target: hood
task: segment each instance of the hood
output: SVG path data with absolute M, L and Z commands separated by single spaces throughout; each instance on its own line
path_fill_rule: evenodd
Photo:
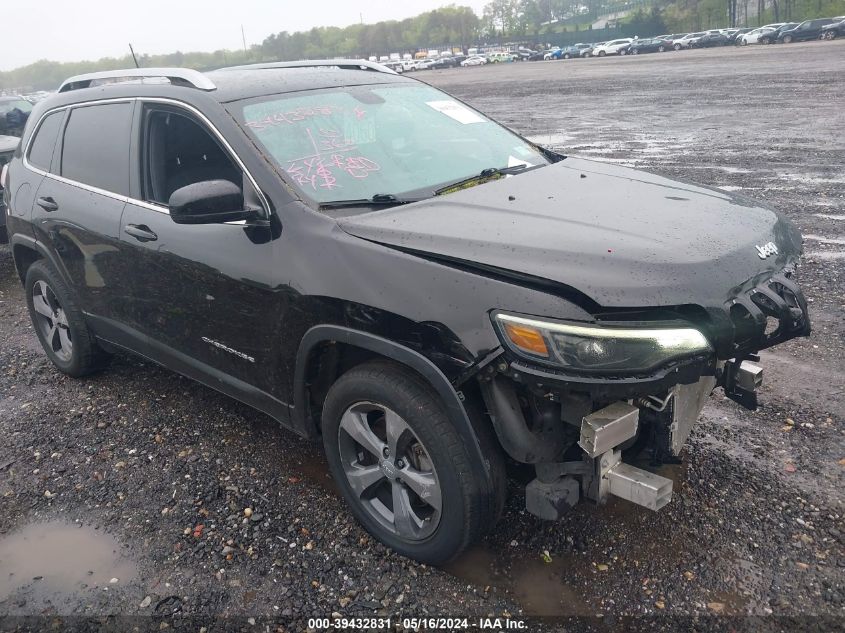
M 468 266 L 491 268 L 549 281 L 577 290 L 604 307 L 651 307 L 690 304 L 720 307 L 744 282 L 764 272 L 784 269 L 800 255 L 801 237 L 797 230 L 777 213 L 752 201 L 715 189 L 683 183 L 638 170 L 571 157 L 550 166 L 416 203 L 338 219 L 341 229 L 357 237 Z M 757 248 L 773 241 L 779 253 L 761 259 Z

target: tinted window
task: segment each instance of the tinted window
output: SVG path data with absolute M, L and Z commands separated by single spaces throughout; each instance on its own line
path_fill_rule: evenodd
M 124 195 L 128 195 L 129 159 L 129 146 L 132 109 L 132 103 L 116 103 L 75 108 L 71 111 L 69 120 L 65 130 L 61 162 L 62 176 L 81 183 Z
M 29 153 L 27 158 L 30 164 L 43 170 L 49 171 L 55 145 L 64 113 L 64 111 L 59 111 L 48 115 L 41 123 L 30 146 Z

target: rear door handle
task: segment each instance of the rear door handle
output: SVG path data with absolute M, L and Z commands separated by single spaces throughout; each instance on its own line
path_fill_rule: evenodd
M 45 211 L 49 212 L 56 211 L 59 207 L 52 197 L 38 197 L 36 203 L 37 201 L 38 206 L 42 207 Z
M 129 235 L 142 242 L 157 241 L 157 234 L 152 231 L 147 225 L 139 225 L 129 224 L 124 228 L 124 232 Z

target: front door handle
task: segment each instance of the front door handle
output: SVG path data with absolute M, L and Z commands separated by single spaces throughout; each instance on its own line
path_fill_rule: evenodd
M 56 211 L 59 207 L 52 197 L 38 197 L 36 203 L 41 207 L 47 212 Z
M 129 224 L 124 228 L 124 232 L 129 235 L 142 242 L 157 241 L 157 234 L 152 231 L 147 225 L 139 225 Z

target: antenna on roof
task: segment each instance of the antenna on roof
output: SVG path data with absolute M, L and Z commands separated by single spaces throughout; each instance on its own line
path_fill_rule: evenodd
M 131 43 L 129 43 L 130 52 L 131 52 L 135 65 L 136 68 L 140 68 L 138 61 Z

